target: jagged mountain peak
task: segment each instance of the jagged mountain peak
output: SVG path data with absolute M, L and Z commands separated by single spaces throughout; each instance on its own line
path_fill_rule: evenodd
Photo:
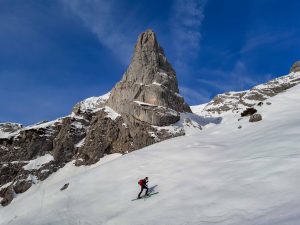
M 140 34 L 136 43 L 133 56 L 130 64 L 122 79 L 113 89 L 107 103 L 109 107 L 110 107 L 119 113 L 133 116 L 134 118 L 147 123 L 160 126 L 167 125 L 177 122 L 180 118 L 179 112 L 191 112 L 190 108 L 184 101 L 183 97 L 179 95 L 178 83 L 175 72 L 165 55 L 157 40 L 155 33 L 151 30 L 148 30 Z
M 141 33 L 138 38 L 137 42 L 135 46 L 133 56 L 130 64 L 126 72 L 123 77 L 122 82 L 133 82 L 146 85 L 157 84 L 162 84 L 170 90 L 177 93 L 179 92 L 178 85 L 175 72 L 171 65 L 168 61 L 164 53 L 163 48 L 159 44 L 157 40 L 156 35 L 153 31 L 149 29 L 145 32 Z
M 129 66 L 129 70 L 133 68 L 137 69 L 141 69 L 142 71 L 131 71 L 134 72 L 142 72 L 143 76 L 139 76 L 142 77 L 145 75 L 152 75 L 151 73 L 145 74 L 143 74 L 142 68 L 148 65 L 152 67 L 154 73 L 155 72 L 159 72 L 159 70 L 161 70 L 166 72 L 170 72 L 172 73 L 168 75 L 172 75 L 175 76 L 175 72 L 171 65 L 168 61 L 166 57 L 163 49 L 159 44 L 157 40 L 156 34 L 150 29 L 146 31 L 141 33 L 138 38 L 137 42 L 135 46 L 133 57 L 131 63 L 132 66 Z M 173 90 L 177 92 L 178 92 L 178 88 L 177 90 Z
M 138 38 L 135 48 L 136 52 L 142 51 L 143 50 L 147 47 L 148 48 L 150 48 L 155 51 L 159 51 L 161 50 L 157 41 L 156 35 L 152 29 L 148 29 L 147 31 L 141 33 Z

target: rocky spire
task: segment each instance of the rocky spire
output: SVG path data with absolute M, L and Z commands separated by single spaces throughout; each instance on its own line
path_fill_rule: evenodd
M 159 45 L 155 34 L 152 30 L 148 30 L 145 32 L 140 34 L 137 41 L 132 59 L 128 69 L 123 78 L 122 81 L 130 81 L 146 85 L 150 85 L 154 82 L 163 84 L 170 90 L 174 92 L 178 93 L 178 86 L 175 72 L 170 64 L 166 58 L 163 50 Z
M 108 100 L 108 105 L 119 113 L 131 115 L 135 117 L 136 119 L 156 125 L 164 125 L 176 122 L 179 118 L 179 112 L 191 112 L 189 106 L 185 103 L 183 98 L 179 94 L 178 85 L 175 72 L 165 56 L 163 50 L 158 43 L 155 34 L 152 30 L 148 30 L 140 34 L 134 50 L 134 54 L 130 64 L 122 79 L 113 89 L 109 99 Z
M 296 61 L 298 62 L 295 62 L 291 68 L 290 72 L 300 72 L 300 61 Z

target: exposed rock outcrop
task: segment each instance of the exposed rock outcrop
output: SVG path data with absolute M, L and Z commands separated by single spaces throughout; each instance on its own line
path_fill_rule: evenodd
M 298 61 L 294 63 L 291 68 L 290 72 L 300 72 L 300 61 Z
M 158 44 L 155 33 L 149 30 L 140 35 L 136 44 L 132 60 L 127 70 L 122 79 L 113 89 L 109 98 L 108 97 L 107 105 L 119 113 L 132 116 L 136 119 L 155 125 L 161 126 L 171 124 L 179 120 L 180 117 L 179 112 L 191 112 L 189 106 L 185 103 L 183 98 L 179 94 L 178 85 L 175 72 L 171 65 L 166 58 L 163 50 Z
M 2 198 L 1 202 L 0 202 L 2 206 L 6 206 L 7 205 L 13 200 L 15 193 L 12 186 L 11 186 L 4 188 L 0 189 L 0 195 Z
M 258 111 L 254 108 L 248 108 L 241 113 L 241 117 L 252 115 L 256 113 Z
M 87 128 L 89 126 L 89 122 L 84 119 L 71 117 L 65 117 L 61 122 L 61 128 L 53 141 L 53 146 L 52 153 L 56 161 L 60 161 L 65 163 L 68 162 L 73 159 L 75 154 L 77 153 L 76 150 L 75 143 L 77 143 L 85 137 Z
M 257 122 L 262 120 L 262 118 L 261 114 L 254 114 L 250 116 L 249 121 L 250 122 Z
M 132 116 L 118 114 L 107 106 L 97 111 L 90 123 L 90 127 L 87 131 L 86 137 L 81 142 L 79 145 L 76 163 L 76 165 L 87 165 L 95 163 L 102 157 L 108 154 L 117 153 L 126 153 L 172 137 L 184 135 L 184 131 L 180 130 L 175 132 L 169 132 L 163 129 L 158 129 L 149 124 L 136 119 Z
M 5 133 L 10 132 L 14 132 L 21 129 L 23 126 L 22 124 L 12 123 L 0 123 L 0 134 L 1 132 Z

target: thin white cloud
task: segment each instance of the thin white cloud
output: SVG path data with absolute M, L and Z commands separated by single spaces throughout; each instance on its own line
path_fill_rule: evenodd
M 139 22 L 139 13 L 138 6 L 132 7 L 130 11 L 122 8 L 121 3 L 115 0 L 108 1 L 102 0 L 87 0 L 83 1 L 79 0 L 60 0 L 66 8 L 79 17 L 90 30 L 96 34 L 101 44 L 111 51 L 123 64 L 128 64 L 133 50 L 133 46 L 137 36 L 144 28 L 143 24 Z M 200 47 L 200 42 L 201 36 L 200 29 L 204 16 L 203 11 L 207 0 L 175 0 L 171 9 L 170 26 L 174 47 L 174 53 L 176 56 L 176 60 L 177 68 L 183 68 L 187 63 L 188 58 L 195 56 L 198 54 Z
M 220 93 L 228 91 L 238 91 L 247 89 L 252 87 L 256 85 L 267 81 L 271 79 L 271 74 L 265 74 L 261 75 L 258 79 L 254 79 L 254 74 L 250 72 L 245 62 L 238 60 L 230 71 L 214 70 L 208 70 L 206 69 L 201 71 L 200 74 L 204 74 L 212 79 L 206 78 L 197 79 L 198 82 L 205 85 L 218 89 Z
M 289 41 L 290 39 L 294 34 L 294 32 L 293 31 L 283 32 L 271 32 L 273 33 L 267 32 L 256 32 L 252 31 L 248 36 L 246 39 L 246 41 L 240 52 L 241 53 L 246 53 L 262 46 L 266 46 L 264 45 L 279 43 L 277 42 Z
M 204 16 L 203 12 L 207 1 L 205 0 L 176 0 L 174 3 L 171 15 L 170 24 L 172 36 L 173 38 L 174 48 L 176 55 L 176 61 L 177 67 L 181 68 L 185 66 L 186 62 L 190 57 L 194 57 L 198 54 L 200 47 L 201 34 L 200 29 Z
M 113 0 L 109 1 L 101 0 L 87 0 L 83 1 L 79 0 L 61 0 L 61 1 L 67 9 L 71 10 L 73 13 L 80 17 L 83 22 L 90 30 L 96 34 L 101 44 L 111 51 L 116 58 L 122 63 L 126 65 L 129 61 L 132 53 L 135 39 L 131 37 L 135 37 L 139 31 L 136 29 L 137 23 L 133 23 L 134 19 L 134 15 L 130 14 L 133 13 L 121 9 L 120 4 Z M 137 30 L 136 35 L 133 31 Z

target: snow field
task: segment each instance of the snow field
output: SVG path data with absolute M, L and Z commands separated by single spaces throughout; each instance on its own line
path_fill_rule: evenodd
M 205 225 L 209 224 L 220 225 L 300 225 L 300 148 L 300 119 L 299 115 L 300 105 L 300 85 L 270 99 L 272 105 L 264 105 L 257 110 L 262 114 L 263 120 L 256 123 L 249 123 L 246 117 L 238 122 L 239 114 L 224 113 L 220 124 L 210 123 L 201 130 L 190 132 L 184 136 L 158 143 L 126 155 L 109 156 L 113 160 L 101 160 L 97 164 L 87 167 L 75 167 L 70 163 L 44 181 L 34 186 L 24 193 L 20 195 L 8 206 L 0 209 L 0 224 L 20 225 L 27 224 L 45 225 L 80 224 L 90 225 L 94 224 L 109 225 Z M 155 191 L 161 192 L 145 200 L 131 201 L 139 193 L 138 179 L 149 176 L 149 187 L 156 186 Z M 69 187 L 63 191 L 58 190 L 66 183 L 70 183 Z M 216 118 L 221 115 L 211 115 Z M 238 129 L 239 124 L 242 128 Z

